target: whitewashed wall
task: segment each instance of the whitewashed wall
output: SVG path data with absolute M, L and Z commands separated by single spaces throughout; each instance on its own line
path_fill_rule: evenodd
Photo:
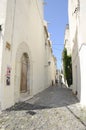
M 28 96 L 32 96 L 41 91 L 45 89 L 48 86 L 45 86 L 45 79 L 47 75 L 45 77 L 45 45 L 44 30 L 43 15 L 43 11 L 44 10 L 39 9 L 39 5 L 41 4 L 42 9 L 43 9 L 43 5 L 41 0 L 39 4 L 38 2 L 40 1 L 28 0 L 8 0 L 7 4 L 6 17 L 6 25 L 4 38 L 3 53 L 2 70 L 1 75 L 2 73 L 1 84 L 3 89 L 1 91 L 2 94 L 1 99 L 1 103 L 2 109 L 4 109 L 13 105 L 14 103 L 19 101 L 20 97 L 20 78 L 21 65 L 20 60 L 23 53 L 27 53 L 29 57 L 30 67 L 29 81 L 30 85 L 30 95 Z M 6 85 L 6 76 L 7 66 L 10 66 L 11 68 L 11 85 L 9 86 Z M 11 48 L 10 50 L 6 48 L 6 42 L 8 42 L 9 43 Z M 49 78 L 47 81 L 47 83 L 49 79 L 50 80 Z
M 79 35 L 79 50 L 80 60 L 80 64 L 81 78 L 81 104 L 86 106 L 86 95 L 85 90 L 86 92 L 86 86 L 85 88 L 86 84 L 86 59 L 85 61 L 86 53 L 86 28 L 85 30 L 86 24 L 86 1 L 84 0 L 80 0 L 80 20 Z
M 51 61 L 51 80 L 53 81 L 53 85 L 55 85 L 56 72 L 56 59 L 52 54 Z
M 85 85 L 86 86 L 86 59 L 85 61 L 86 53 L 86 28 L 85 30 L 86 22 L 86 1 L 84 0 L 80 0 L 80 8 L 77 8 L 81 10 L 76 10 L 78 11 L 74 13 L 74 10 L 77 6 L 77 0 L 76 1 L 72 0 L 69 0 L 69 18 L 70 32 L 70 36 L 72 52 L 72 56 L 73 72 L 73 89 L 74 93 L 75 91 L 79 92 L 77 93 L 77 97 L 78 97 L 81 103 L 81 104 L 86 106 L 86 95 L 85 93 L 86 89 Z
M 71 55 L 71 46 L 69 36 L 70 32 L 69 31 L 69 25 L 66 25 L 65 33 L 64 38 L 64 46 L 67 50 L 67 54 L 70 55 Z

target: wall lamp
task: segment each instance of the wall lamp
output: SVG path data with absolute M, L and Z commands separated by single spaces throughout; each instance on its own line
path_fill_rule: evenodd
M 51 63 L 51 61 L 48 61 L 48 64 L 45 65 L 45 67 L 49 67 Z
M 48 65 L 50 66 L 51 62 L 52 61 L 48 61 Z

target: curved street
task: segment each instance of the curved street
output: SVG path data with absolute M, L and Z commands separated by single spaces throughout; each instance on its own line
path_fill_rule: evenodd
M 72 91 L 64 86 L 61 87 L 60 85 L 56 86 L 52 86 L 47 89 L 44 91 L 38 94 L 31 99 L 24 102 L 22 102 L 15 104 L 16 105 L 10 108 L 5 111 L 4 110 L 0 116 L 0 130 L 86 130 L 86 110 L 82 109 L 77 99 L 73 94 Z

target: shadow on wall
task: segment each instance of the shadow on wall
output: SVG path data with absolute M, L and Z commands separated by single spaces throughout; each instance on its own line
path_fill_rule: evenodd
M 78 2 L 74 2 L 70 1 L 70 6 L 71 4 L 69 11 L 71 15 L 70 14 L 69 21 L 71 21 L 70 24 L 70 33 L 72 45 L 72 63 L 73 77 L 73 88 L 74 94 L 76 94 L 79 100 L 81 97 L 81 70 L 80 61 L 80 57 L 79 52 L 80 54 L 79 49 L 79 41 L 80 43 L 79 39 L 80 35 L 79 37 L 80 31 L 79 33 L 80 29 L 80 14 L 79 16 L 80 12 L 80 0 L 78 0 L 76 1 Z M 74 6 L 73 10 L 71 10 L 72 6 Z M 76 3 L 77 3 L 77 7 L 76 8 Z
M 72 66 L 73 78 L 72 76 L 73 80 L 73 91 L 76 96 L 77 94 L 77 96 L 80 101 L 81 95 L 81 71 L 80 62 L 79 49 L 79 45 L 78 41 L 79 43 L 77 36 L 78 38 L 78 29 L 77 27 L 75 34 L 74 39 L 73 43 L 74 42 L 73 46 L 72 55 Z

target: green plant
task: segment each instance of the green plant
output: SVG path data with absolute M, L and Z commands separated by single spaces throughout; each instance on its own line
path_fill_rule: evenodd
M 66 81 L 67 79 L 67 83 L 69 87 L 72 83 L 72 61 L 71 56 L 68 56 L 67 54 L 67 50 L 68 49 L 64 48 L 62 58 L 63 56 L 63 63 L 64 77 Z

